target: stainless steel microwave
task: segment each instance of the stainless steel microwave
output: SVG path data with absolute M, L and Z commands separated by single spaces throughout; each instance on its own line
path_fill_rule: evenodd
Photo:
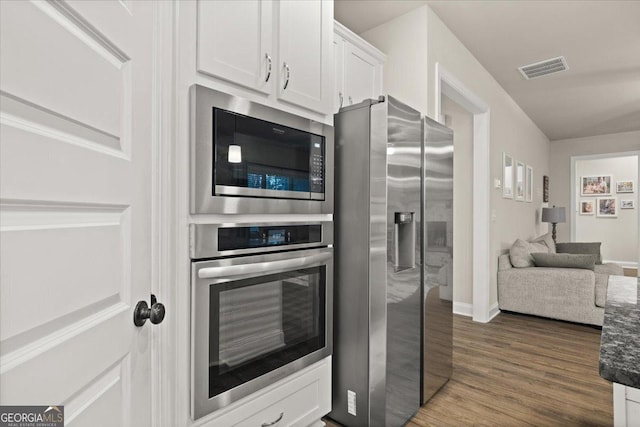
M 314 214 L 333 214 L 333 127 L 194 84 L 191 88 L 191 214 L 309 213 Z

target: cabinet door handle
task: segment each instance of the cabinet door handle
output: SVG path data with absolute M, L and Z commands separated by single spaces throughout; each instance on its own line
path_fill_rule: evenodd
M 268 53 L 266 53 L 265 56 L 266 59 L 268 64 L 267 73 L 265 80 L 265 82 L 268 82 L 270 78 L 272 69 L 272 59 Z
M 281 412 L 278 418 L 274 421 L 267 423 L 262 423 L 261 427 L 270 427 L 275 425 L 282 420 L 283 416 L 284 416 L 284 412 Z
M 350 105 L 353 104 L 353 101 L 351 96 L 349 96 L 349 101 Z
M 342 92 L 339 92 L 339 96 L 340 102 L 339 109 L 341 109 L 343 105 L 343 96 Z
M 283 89 L 285 91 L 288 86 L 290 78 L 290 69 L 289 65 L 285 62 L 283 63 L 286 71 L 286 79 Z

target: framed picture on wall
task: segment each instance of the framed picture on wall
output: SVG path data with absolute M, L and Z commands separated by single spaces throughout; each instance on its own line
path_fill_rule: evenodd
M 581 176 L 581 196 L 600 195 L 610 195 L 612 190 L 611 189 L 611 175 L 598 175 L 594 176 Z
M 633 186 L 634 182 L 632 181 L 617 181 L 616 184 L 616 192 L 619 193 L 633 193 Z
M 513 184 L 514 166 L 513 159 L 510 155 L 503 151 L 503 160 L 502 164 L 503 168 L 503 174 L 502 178 L 503 184 L 503 198 L 514 198 L 513 188 Z
M 525 200 L 528 202 L 532 202 L 533 198 L 533 168 L 527 164 L 526 168 L 525 191 Z
M 596 215 L 599 217 L 617 217 L 617 198 L 597 198 L 596 201 L 597 205 Z
M 545 175 L 544 177 L 543 175 L 543 201 L 544 203 L 548 203 L 549 201 L 549 177 Z
M 516 170 L 515 193 L 515 200 L 524 201 L 525 197 L 525 166 L 523 162 L 517 160 L 516 165 Z
M 620 208 L 623 209 L 634 209 L 634 200 L 621 200 L 620 204 Z
M 590 200 L 581 200 L 580 203 L 580 215 L 594 215 L 595 211 L 594 206 L 594 200 L 592 199 Z

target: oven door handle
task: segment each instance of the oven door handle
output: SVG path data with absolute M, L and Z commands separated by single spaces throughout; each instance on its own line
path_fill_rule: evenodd
M 224 278 L 228 278 L 236 276 L 244 276 L 259 273 L 263 274 L 271 272 L 277 272 L 302 268 L 323 262 L 332 258 L 332 253 L 322 253 L 307 256 L 275 261 L 269 261 L 247 264 L 223 266 L 202 268 L 198 270 L 198 277 L 201 279 Z

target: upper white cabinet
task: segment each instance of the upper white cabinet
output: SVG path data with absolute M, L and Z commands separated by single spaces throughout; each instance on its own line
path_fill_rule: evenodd
M 333 2 L 319 0 L 307 1 L 285 0 L 199 0 L 197 10 L 197 69 L 199 73 L 227 81 L 267 96 L 266 103 L 276 107 L 283 102 L 325 115 L 332 115 L 333 69 L 332 43 L 333 35 Z M 265 98 L 256 98 L 260 103 Z
M 331 112 L 331 96 L 333 85 L 332 73 L 333 63 L 332 45 L 333 37 L 333 2 L 325 1 L 309 1 L 281 0 L 279 4 L 279 43 L 280 74 L 278 94 L 280 99 L 318 111 L 323 111 Z
M 199 72 L 230 81 L 263 93 L 268 93 L 272 91 L 274 58 L 273 23 L 273 2 L 268 0 L 262 1 L 233 1 L 219 0 L 217 1 L 198 1 L 198 11 L 197 68 Z
M 336 112 L 340 107 L 357 103 L 365 99 L 376 98 L 383 93 L 383 67 L 387 56 L 339 23 L 335 21 L 334 51 L 335 59 L 335 90 L 333 100 L 333 107 Z

